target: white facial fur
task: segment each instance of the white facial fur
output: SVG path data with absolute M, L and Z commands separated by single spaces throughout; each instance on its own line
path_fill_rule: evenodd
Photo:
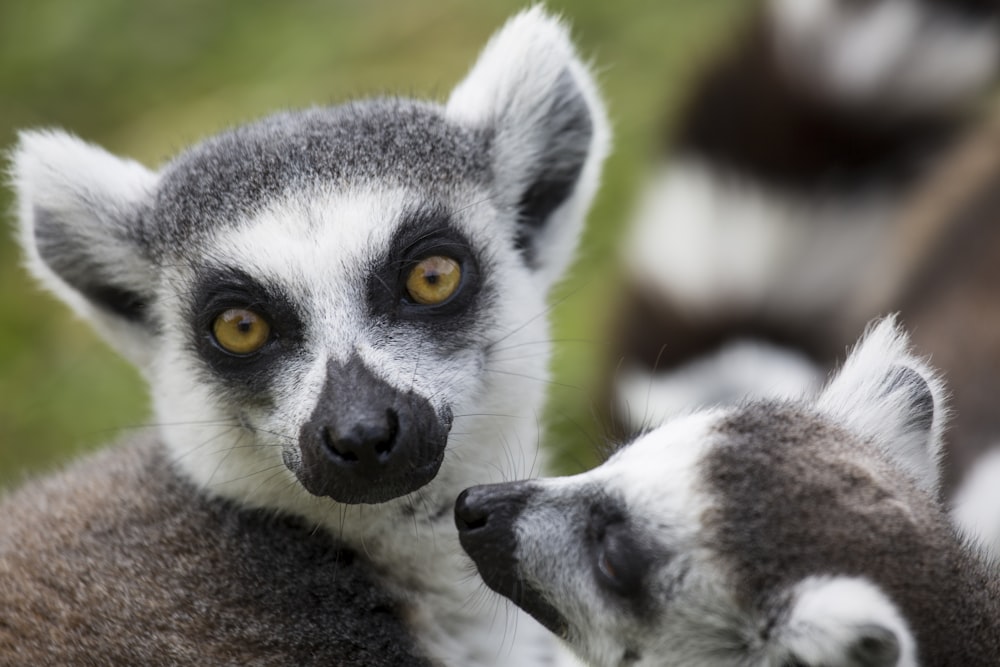
M 544 297 L 532 275 L 519 267 L 516 253 L 494 252 L 490 272 L 502 281 L 486 327 L 499 344 L 495 354 L 476 349 L 445 357 L 435 352 L 434 339 L 379 341 L 384 332 L 371 322 L 356 287 L 368 264 L 387 250 L 393 228 L 414 193 L 374 190 L 343 196 L 319 192 L 315 197 L 281 203 L 234 232 L 221 235 L 210 254 L 214 261 L 240 266 L 244 271 L 282 285 L 305 302 L 311 320 L 307 323 L 308 353 L 285 369 L 273 391 L 277 404 L 265 410 L 230 405 L 210 388 L 190 382 L 189 333 L 185 318 L 169 310 L 176 300 L 162 299 L 163 319 L 167 323 L 163 352 L 154 369 L 156 411 L 160 422 L 173 425 L 163 431 L 179 462 L 200 485 L 249 505 L 285 509 L 323 524 L 357 547 L 374 519 L 386 511 L 395 521 L 399 506 L 421 502 L 448 503 L 453 495 L 452 485 L 515 472 L 505 469 L 510 456 L 519 462 L 534 461 L 537 424 L 533 414 L 518 408 L 521 402 L 540 406 L 544 388 L 537 364 L 547 353 Z M 404 497 L 365 509 L 363 522 L 348 521 L 326 501 L 307 494 L 282 463 L 282 450 L 296 447 L 299 428 L 308 419 L 322 388 L 328 359 L 344 358 L 355 352 L 387 381 L 429 397 L 435 406 L 450 406 L 457 418 L 452 450 L 436 480 L 416 494 L 421 498 Z M 454 222 L 481 248 L 501 247 L 495 210 L 481 193 L 469 192 L 464 199 L 479 204 L 454 206 L 463 213 Z M 166 275 L 168 290 L 181 293 L 189 281 L 180 267 Z M 506 346 L 530 345 L 533 355 L 503 353 Z
M 600 666 L 731 665 L 785 665 L 792 656 L 807 665 L 852 665 L 847 651 L 870 650 L 876 655 L 898 655 L 898 667 L 917 666 L 915 640 L 899 609 L 875 584 L 863 578 L 817 576 L 804 580 L 781 596 L 774 609 L 749 609 L 738 601 L 732 576 L 713 548 L 711 519 L 716 501 L 700 482 L 702 460 L 722 441 L 713 428 L 726 412 L 716 411 L 680 418 L 643 437 L 593 471 L 573 477 L 532 483 L 540 490 L 517 525 L 518 557 L 526 581 L 549 596 L 570 623 L 565 638 L 587 663 Z M 578 511 L 604 494 L 625 503 L 632 531 L 650 538 L 639 546 L 662 555 L 643 585 L 653 604 L 634 611 L 595 584 L 591 554 L 581 554 L 579 523 L 586 511 Z M 857 648 L 865 639 L 872 642 L 866 650 Z
M 711 554 L 702 548 L 700 521 L 712 501 L 698 487 L 698 462 L 712 444 L 711 427 L 718 413 L 707 412 L 671 421 L 653 433 L 641 438 L 597 469 L 574 477 L 538 481 L 539 492 L 517 523 L 517 558 L 521 565 L 521 576 L 552 600 L 568 622 L 568 634 L 564 637 L 589 665 L 638 664 L 695 664 L 684 660 L 697 656 L 708 631 L 731 615 L 730 604 L 716 586 Z M 670 596 L 670 608 L 657 604 L 644 619 L 615 604 L 595 583 L 593 555 L 583 546 L 591 503 L 601 502 L 598 496 L 624 500 L 633 530 L 658 536 L 655 542 L 642 545 L 655 551 L 667 547 L 647 584 L 650 596 Z M 645 658 L 637 662 L 625 657 L 633 650 Z M 647 624 L 658 628 L 651 634 Z

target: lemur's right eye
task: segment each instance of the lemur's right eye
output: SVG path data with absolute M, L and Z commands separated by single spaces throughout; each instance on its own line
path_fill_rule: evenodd
M 212 330 L 215 341 L 225 350 L 236 355 L 247 355 L 257 351 L 265 345 L 270 338 L 270 325 L 262 316 L 248 309 L 232 308 L 221 313 L 214 321 Z
M 406 280 L 406 289 L 409 296 L 416 303 L 422 305 L 437 305 L 446 301 L 457 291 L 461 281 L 461 268 L 458 262 L 450 257 L 435 255 L 423 259 L 413 265 Z

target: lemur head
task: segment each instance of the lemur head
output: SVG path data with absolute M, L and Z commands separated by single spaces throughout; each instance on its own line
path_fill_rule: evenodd
M 578 476 L 474 487 L 460 495 L 455 512 L 461 540 L 488 586 L 520 604 L 594 665 L 913 665 L 916 646 L 905 615 L 920 604 L 896 595 L 925 594 L 942 575 L 939 546 L 952 535 L 936 504 L 937 461 L 943 417 L 942 386 L 928 366 L 908 352 L 906 340 L 890 319 L 873 328 L 818 399 L 798 402 L 760 402 L 700 412 L 672 421 L 634 441 L 596 469 Z M 939 613 L 925 602 L 924 611 Z
M 466 466 L 484 465 L 481 450 L 500 448 L 504 440 L 534 444 L 547 355 L 546 294 L 569 262 L 606 153 L 609 131 L 595 85 L 559 21 L 535 7 L 515 17 L 493 38 L 470 73 L 443 105 L 400 99 L 380 99 L 275 115 L 204 140 L 154 172 L 59 131 L 24 132 L 13 155 L 12 179 L 18 195 L 21 237 L 33 273 L 95 326 L 148 376 L 163 437 L 191 478 L 224 495 L 262 506 L 329 508 L 329 501 L 372 504 L 399 498 L 443 477 L 459 484 Z M 486 428 L 485 414 L 507 415 L 517 426 Z M 540 345 L 528 354 L 503 352 L 518 343 Z M 449 436 L 454 420 L 467 419 Z M 463 450 L 449 455 L 455 440 Z
M 864 108 L 872 104 L 899 112 L 936 113 L 963 107 L 971 97 L 981 93 L 994 79 L 1000 64 L 1000 10 L 992 0 L 769 0 L 774 42 L 782 63 L 808 88 L 835 103 Z

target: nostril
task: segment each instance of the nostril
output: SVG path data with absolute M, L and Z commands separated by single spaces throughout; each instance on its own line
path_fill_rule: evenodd
M 386 409 L 386 429 L 379 439 L 377 439 L 374 445 L 375 452 L 380 459 L 384 459 L 387 455 L 391 453 L 395 445 L 399 428 L 399 421 L 398 414 L 391 408 Z
M 322 437 L 323 445 L 331 455 L 340 460 L 347 462 L 356 462 L 359 460 L 357 454 L 350 448 L 343 445 L 337 438 L 329 426 L 322 429 Z M 337 446 L 339 442 L 342 446 Z
M 465 521 L 465 530 L 469 531 L 484 528 L 487 524 L 488 514 L 484 514 Z
M 373 470 L 390 464 L 398 443 L 400 428 L 400 418 L 394 409 L 390 408 L 372 418 L 360 418 L 352 421 L 347 425 L 333 423 L 323 426 L 318 433 L 322 447 L 330 460 L 337 464 L 354 466 L 359 465 L 367 469 Z
M 469 490 L 465 489 L 459 496 L 456 501 L 455 514 L 456 525 L 459 531 L 467 532 L 485 528 L 488 522 L 489 512 L 482 508 L 475 507 L 469 500 Z

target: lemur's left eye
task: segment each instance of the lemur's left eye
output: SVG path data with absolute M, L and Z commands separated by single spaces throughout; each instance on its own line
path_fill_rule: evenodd
M 604 586 L 621 595 L 628 597 L 636 595 L 641 591 L 645 568 L 645 560 L 629 538 L 626 526 L 622 524 L 609 524 L 599 536 L 595 555 L 598 579 Z
M 224 311 L 214 320 L 212 332 L 215 340 L 224 350 L 237 355 L 247 355 L 257 351 L 265 345 L 270 337 L 270 326 L 264 318 L 255 312 L 247 309 L 234 308 Z
M 436 305 L 445 302 L 457 291 L 461 281 L 461 268 L 457 261 L 449 257 L 436 255 L 422 259 L 413 266 L 406 279 L 406 289 L 409 296 L 416 304 L 427 305 Z

